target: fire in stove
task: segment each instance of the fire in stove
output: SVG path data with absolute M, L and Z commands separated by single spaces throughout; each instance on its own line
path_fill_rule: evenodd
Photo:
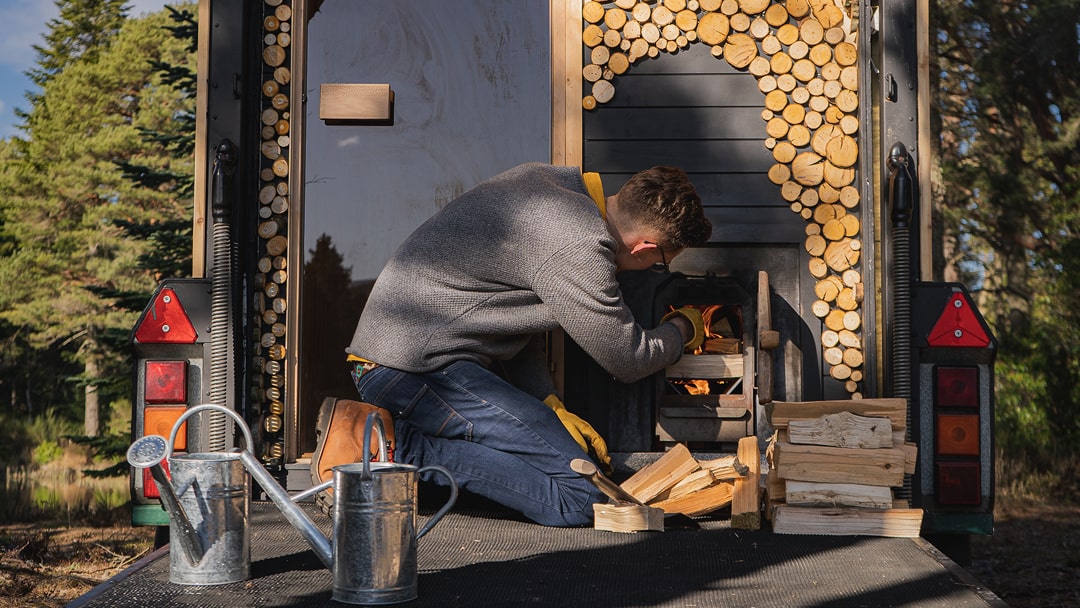
M 684 353 L 680 359 L 665 370 L 661 390 L 655 395 L 655 431 L 660 442 L 682 442 L 707 448 L 712 444 L 732 442 L 754 433 L 754 390 L 756 314 L 754 299 L 739 282 L 730 277 L 705 276 L 701 277 L 673 276 L 655 291 L 658 317 L 669 310 L 691 305 L 701 311 L 707 338 L 699 349 Z
M 702 345 L 693 350 L 687 349 L 683 357 L 684 361 L 690 357 L 708 357 L 700 360 L 688 360 L 681 365 L 677 365 L 676 374 L 682 370 L 689 374 L 694 370 L 701 370 L 703 377 L 684 378 L 672 376 L 672 368 L 668 370 L 669 383 L 675 394 L 703 395 L 733 394 L 740 388 L 742 377 L 715 377 L 716 373 L 728 373 L 739 367 L 726 357 L 735 357 L 741 360 L 743 349 L 743 323 L 741 306 L 715 304 L 694 304 L 686 305 L 698 309 L 701 313 L 705 330 L 705 339 Z M 672 305 L 672 311 L 679 307 Z

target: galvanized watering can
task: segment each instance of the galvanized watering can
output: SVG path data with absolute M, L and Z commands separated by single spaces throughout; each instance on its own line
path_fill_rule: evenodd
M 222 411 L 234 418 L 242 430 L 248 451 L 252 443 L 250 431 L 242 419 L 229 409 L 213 405 L 201 405 L 187 410 L 174 424 L 168 440 L 158 435 L 144 436 L 130 446 L 127 453 L 127 461 L 136 468 L 149 468 L 165 509 L 170 517 L 170 581 L 178 584 L 193 585 L 216 585 L 242 581 L 250 578 L 250 542 L 249 523 L 250 479 L 241 456 L 250 452 L 227 452 L 195 453 L 173 456 L 172 451 L 178 430 L 186 419 L 196 413 L 207 410 Z M 162 465 L 163 460 L 168 462 L 172 481 L 168 478 Z
M 250 451 L 251 435 L 244 421 L 234 412 L 218 405 L 200 405 L 190 409 L 175 423 L 169 440 L 155 435 L 140 438 L 128 450 L 128 462 L 139 468 L 150 468 L 170 517 L 171 567 L 169 580 L 182 584 L 220 584 L 249 578 L 248 500 L 250 484 L 245 468 L 333 573 L 333 599 L 343 603 L 373 605 L 405 602 L 417 598 L 417 542 L 451 509 L 457 497 L 457 485 L 448 470 L 437 466 L 422 467 L 386 462 L 385 434 L 380 417 L 373 413 L 365 421 L 362 462 L 334 467 L 333 479 L 290 497 Z M 243 451 L 169 457 L 179 425 L 189 416 L 209 409 L 230 415 L 243 431 L 246 443 Z M 431 470 L 447 477 L 451 491 L 450 499 L 417 532 L 416 521 L 416 488 L 420 473 Z M 334 487 L 333 544 L 323 534 L 295 502 L 329 488 Z M 371 434 L 378 432 L 379 462 L 371 462 Z M 170 484 L 160 463 L 168 457 L 173 482 Z
M 369 605 L 405 602 L 417 598 L 417 540 L 429 531 L 452 507 L 457 497 L 457 486 L 450 473 L 440 466 L 417 466 L 386 462 L 385 434 L 380 417 L 373 412 L 366 418 L 361 462 L 336 466 L 331 480 L 294 496 L 288 495 L 253 457 L 242 456 L 252 474 L 289 521 L 305 538 L 322 561 L 333 573 L 332 598 L 338 602 Z M 416 488 L 419 475 L 426 471 L 435 471 L 449 480 L 451 495 L 447 502 L 417 531 L 416 526 Z M 333 527 L 333 545 L 294 502 L 333 486 L 334 490 Z M 373 430 L 378 432 L 379 462 L 371 462 L 371 437 Z

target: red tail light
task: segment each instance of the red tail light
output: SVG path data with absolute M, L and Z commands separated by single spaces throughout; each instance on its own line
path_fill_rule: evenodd
M 947 462 L 937 464 L 937 481 L 936 496 L 938 504 L 959 506 L 968 505 L 979 505 L 982 499 L 981 492 L 980 466 L 978 462 Z
M 978 369 L 974 367 L 936 367 L 935 372 L 935 404 L 939 407 L 968 407 L 977 408 L 979 404 Z
M 187 361 L 145 361 L 145 376 L 144 397 L 146 404 L 187 404 Z

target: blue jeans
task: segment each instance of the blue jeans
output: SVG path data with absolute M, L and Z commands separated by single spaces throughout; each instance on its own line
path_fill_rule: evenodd
M 389 410 L 395 419 L 395 461 L 417 466 L 438 465 L 448 469 L 461 489 L 489 498 L 518 511 L 539 524 L 554 526 L 580 526 L 592 523 L 592 504 L 604 498 L 597 488 L 569 469 L 570 460 L 587 457 L 549 407 L 476 363 L 461 361 L 429 373 L 411 373 L 380 366 L 357 378 L 356 385 L 361 400 Z M 442 477 L 434 474 L 424 481 L 445 483 Z

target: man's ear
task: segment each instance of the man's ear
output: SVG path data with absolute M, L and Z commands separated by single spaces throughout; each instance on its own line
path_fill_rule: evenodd
M 642 252 L 650 249 L 654 249 L 658 247 L 656 243 L 644 241 L 640 241 L 631 248 L 630 252 L 632 255 L 636 255 Z

